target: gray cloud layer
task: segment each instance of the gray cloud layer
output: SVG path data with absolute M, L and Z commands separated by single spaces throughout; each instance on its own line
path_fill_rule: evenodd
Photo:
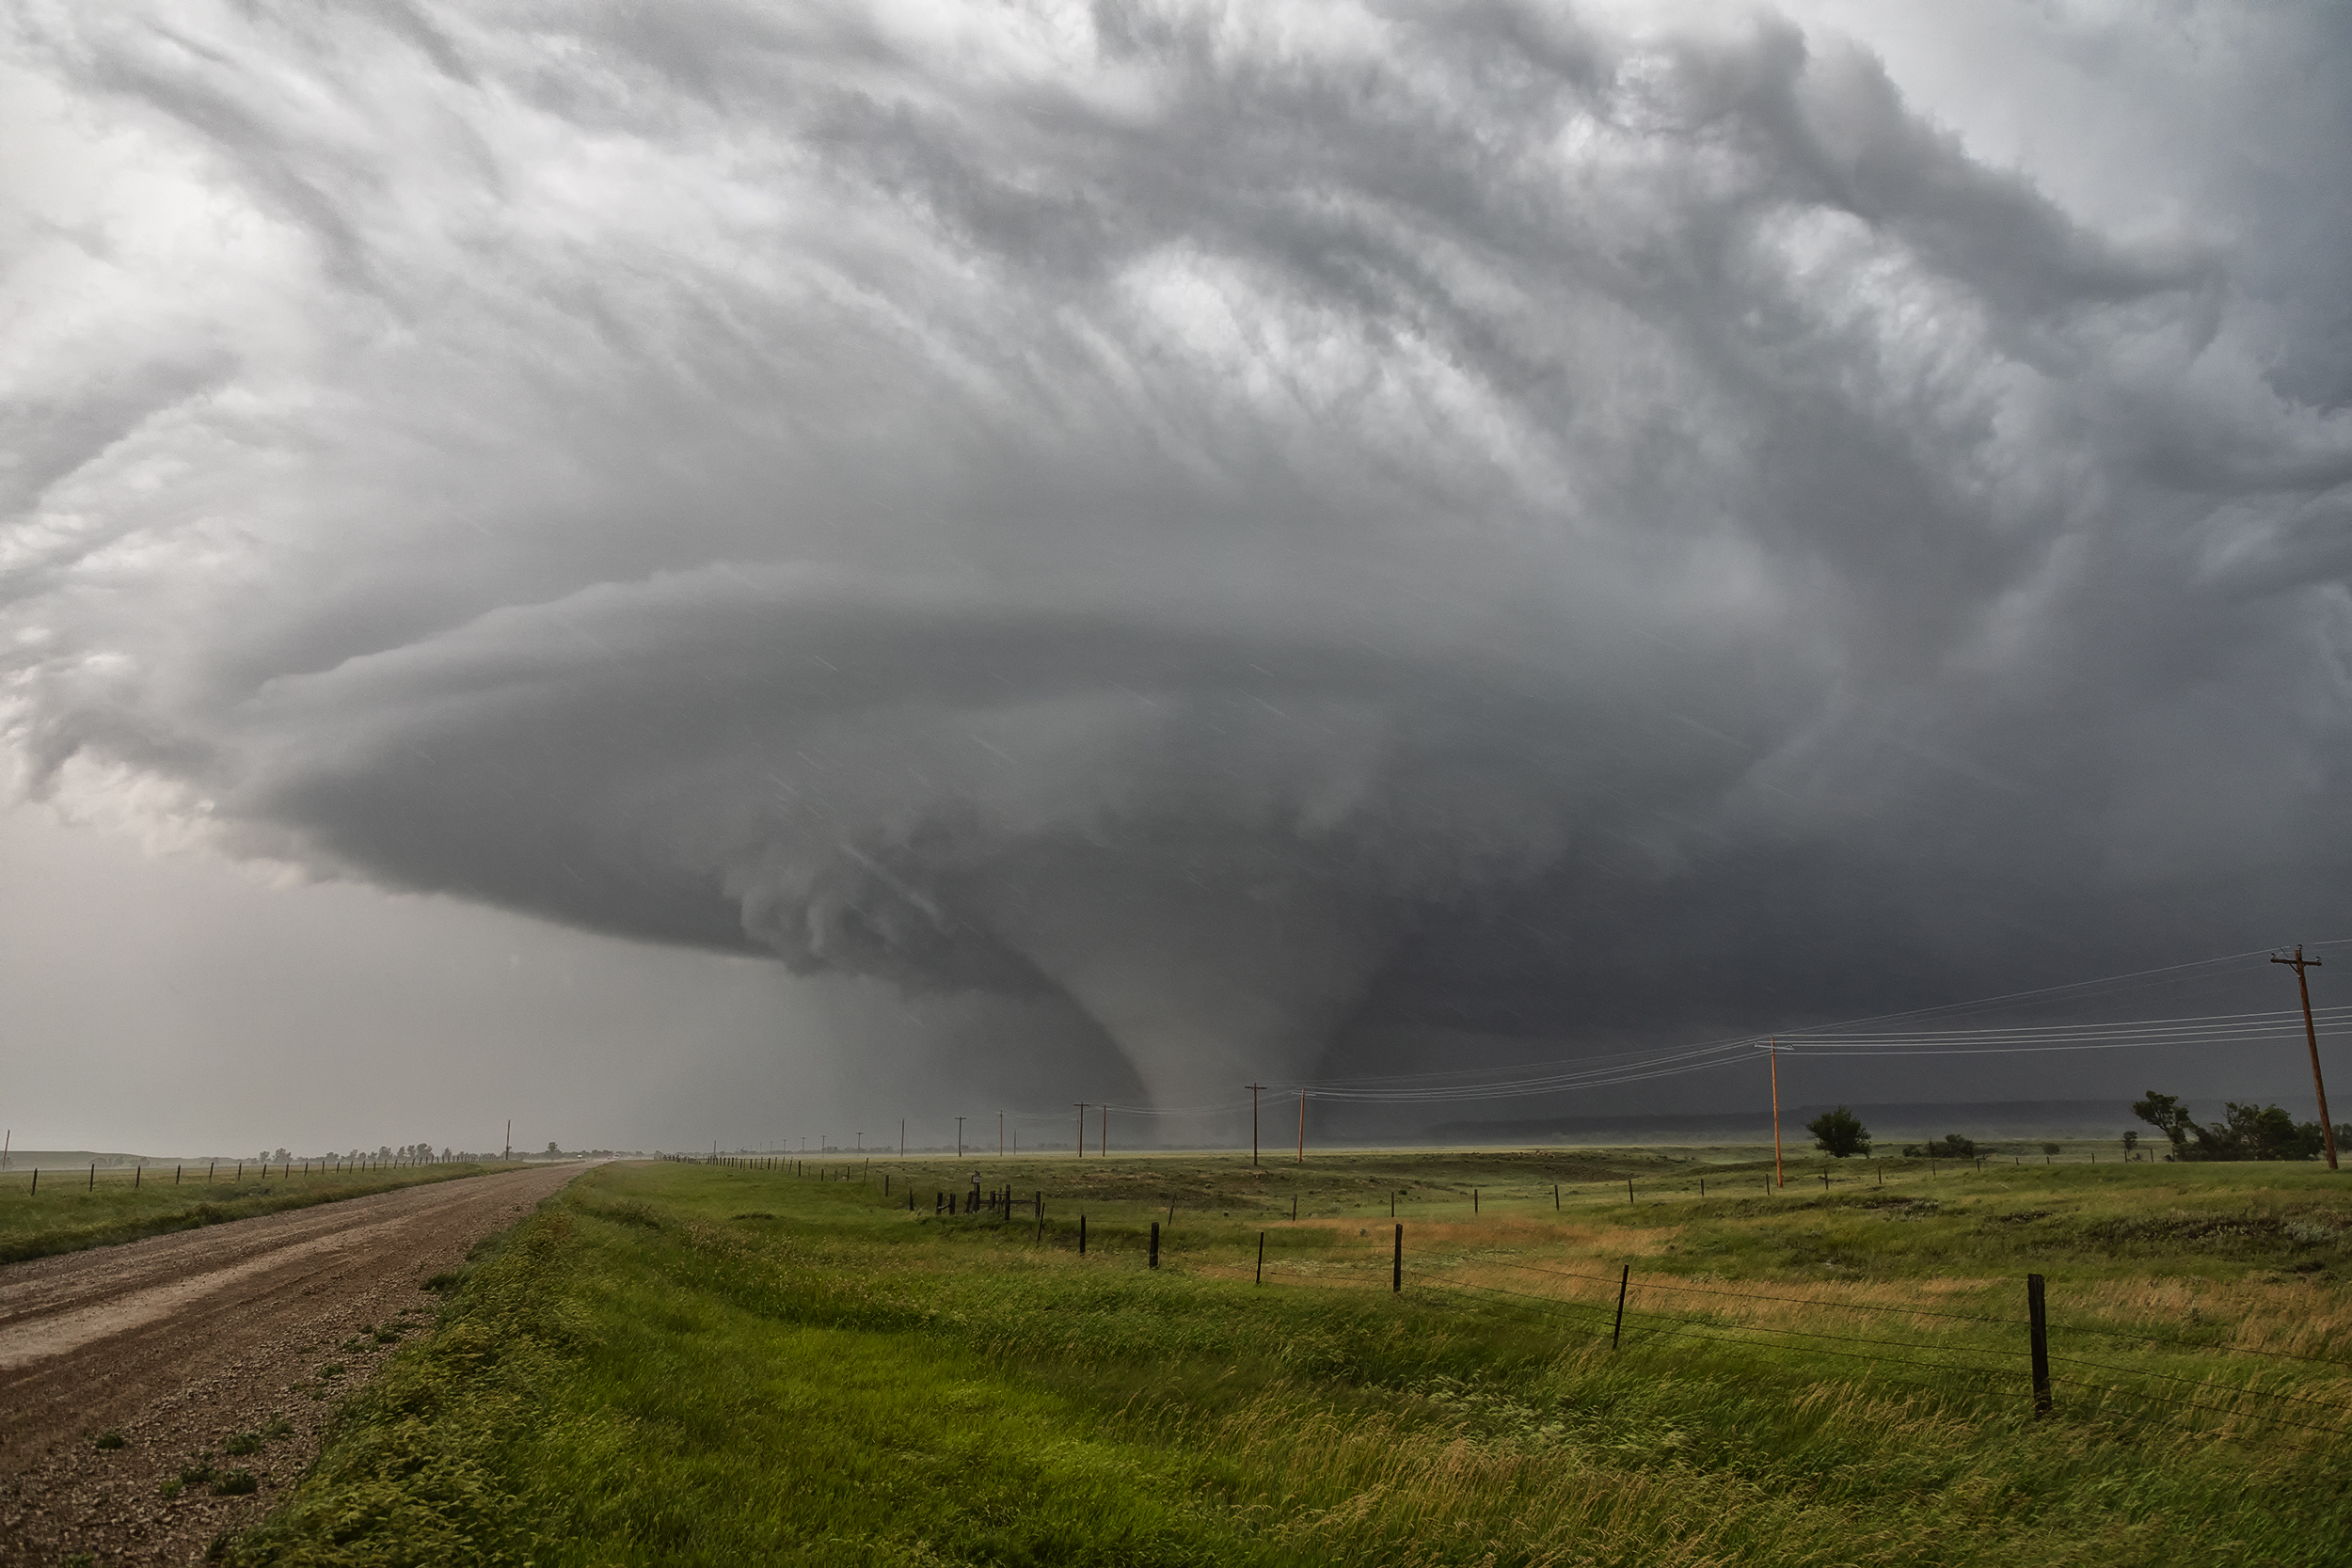
M 2344 842 L 2352 375 L 2297 348 L 2342 319 L 2315 219 L 2279 254 L 2227 208 L 2130 225 L 2090 220 L 1908 104 L 1871 53 L 1764 13 L 1635 24 L 1557 7 L 1058 8 L 409 7 L 326 10 L 18 8 L 5 488 L 11 735 L 36 785 L 189 820 L 230 850 L 653 941 L 773 953 L 797 969 L 1073 1002 L 1168 1104 L 1311 1071 L 1352 1022 L 1572 1037 L 1749 1026 L 2267 940 L 2331 915 Z M 2261 65 L 2342 40 L 2249 13 L 2230 57 Z M 2249 212 L 2341 149 L 2272 145 Z M 2293 126 L 2341 122 L 2326 94 L 2281 100 Z

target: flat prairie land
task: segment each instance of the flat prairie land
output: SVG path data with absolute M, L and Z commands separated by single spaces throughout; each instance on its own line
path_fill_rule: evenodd
M 293 1167 L 223 1162 L 123 1167 L 40 1169 L 13 1168 L 0 1176 L 0 1264 L 78 1250 L 351 1197 L 509 1168 L 496 1163 L 312 1168 L 297 1161 Z
M 1938 1162 L 1791 1160 L 1784 1189 L 1746 1149 L 1317 1152 L 1304 1165 L 1232 1154 L 611 1164 L 586 1174 L 469 1263 L 437 1323 L 342 1413 L 318 1465 L 268 1520 L 221 1548 L 231 1563 L 1352 1564 L 2342 1563 L 2352 1560 L 2351 1178 L 2309 1165 Z M 2051 1408 L 2035 1409 L 2026 1275 L 2045 1279 Z

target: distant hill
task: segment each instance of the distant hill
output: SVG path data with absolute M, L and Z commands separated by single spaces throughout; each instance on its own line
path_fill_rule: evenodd
M 1849 1104 L 1876 1140 L 1931 1137 L 1955 1132 L 1971 1137 L 2119 1137 L 2125 1130 L 2146 1131 L 2121 1099 Z M 1428 1141 L 1446 1143 L 1537 1143 L 1567 1139 L 1631 1142 L 1741 1141 L 1770 1140 L 1772 1121 L 1768 1111 L 1733 1113 L 1688 1113 L 1646 1116 L 1455 1120 L 1433 1125 L 1424 1132 Z M 1783 1106 L 1782 1136 L 1804 1138 L 1804 1124 L 1835 1106 L 1826 1102 Z

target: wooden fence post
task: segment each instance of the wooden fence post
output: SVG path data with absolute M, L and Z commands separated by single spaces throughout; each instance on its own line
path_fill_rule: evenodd
M 1086 1215 L 1082 1212 L 1079 1216 L 1078 1238 L 1078 1250 L 1080 1255 L 1084 1256 L 1087 1250 L 1088 1238 Z
M 1265 1232 L 1262 1230 L 1259 1235 L 1255 1283 L 1262 1286 L 1265 1245 Z
M 1627 1181 L 1629 1196 L 1629 1205 L 1632 1207 L 1635 1203 L 1634 1185 L 1629 1177 Z
M 1474 1215 L 1480 1212 L 1480 1196 L 1478 1188 L 1473 1185 L 1472 1192 Z
M 1402 1267 L 1402 1227 L 1401 1223 L 1394 1227 L 1394 1249 L 1392 1257 L 1392 1293 L 1401 1293 Z
M 1159 1222 L 1152 1222 L 1150 1233 L 1148 1267 L 1155 1269 L 1159 1266 L 1159 1248 L 1161 1226 Z
M 2047 1351 L 2047 1331 L 2043 1275 L 2029 1273 L 2027 1281 L 2031 1365 L 2036 1418 L 2049 1415 L 2054 1407 Z
M 1555 1211 L 1558 1212 L 1561 1208 L 1560 1185 L 1556 1182 L 1553 1187 L 1553 1193 L 1555 1200 Z
M 1629 1278 L 1629 1264 L 1622 1265 L 1620 1297 L 1617 1306 L 1612 1340 L 1613 1350 L 1617 1347 L 1620 1339 Z

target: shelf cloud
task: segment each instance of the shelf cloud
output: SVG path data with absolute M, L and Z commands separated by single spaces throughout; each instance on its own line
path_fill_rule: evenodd
M 0 381 L 8 732 L 26 784 L 297 873 L 450 895 L 653 942 L 771 955 L 918 991 L 1061 999 L 1095 1022 L 1167 1107 L 1228 1099 L 1245 1080 L 1296 1081 L 1344 1056 L 1351 1029 L 1568 1038 L 1767 1026 L 2294 936 L 2346 870 L 2352 362 L 2312 351 L 2344 332 L 2337 229 L 2255 221 L 2294 181 L 2247 176 L 2126 219 L 1974 149 L 1897 85 L 1882 54 L 1819 22 L 1762 11 L 1392 5 L 21 7 L 7 55 L 12 220 Z M 2233 92 L 2280 59 L 2343 45 L 2323 19 L 2246 14 Z M 2291 173 L 2340 152 L 2331 137 L 2268 150 Z M 2342 102 L 2280 99 L 2311 127 L 2344 120 Z

